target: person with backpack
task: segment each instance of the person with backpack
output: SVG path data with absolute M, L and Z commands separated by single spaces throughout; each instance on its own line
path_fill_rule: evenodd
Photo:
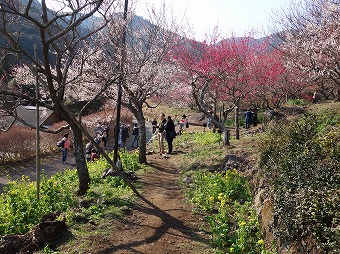
M 62 142 L 61 148 L 62 156 L 62 163 L 66 163 L 66 159 L 67 159 L 68 152 L 70 149 L 71 143 L 69 139 L 69 134 L 67 133 L 65 133 L 63 139 L 61 140 Z
M 138 143 L 139 137 L 139 128 L 137 123 L 134 123 L 134 127 L 133 130 L 132 135 L 134 135 L 134 139 L 131 145 L 133 148 L 135 143 L 136 141 L 136 147 L 140 146 L 139 145 Z

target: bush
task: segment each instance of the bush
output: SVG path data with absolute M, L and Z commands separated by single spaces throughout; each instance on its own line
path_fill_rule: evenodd
M 308 105 L 308 101 L 307 103 L 304 99 L 289 99 L 287 102 L 288 105 L 300 106 L 304 106 Z
M 339 170 L 340 148 L 340 127 L 325 128 L 325 119 L 315 115 L 309 115 L 285 125 L 275 125 L 267 132 L 266 136 L 261 142 L 260 151 L 261 149 L 260 167 L 265 170 L 266 175 L 271 181 L 273 186 L 276 206 L 275 211 L 278 217 L 279 225 L 275 230 L 275 235 L 284 244 L 295 243 L 301 253 L 307 253 L 312 244 L 308 246 L 306 242 L 312 236 L 319 249 L 326 253 L 337 253 L 335 246 L 340 246 L 338 230 L 340 217 L 340 174 Z
M 35 143 L 36 145 L 35 131 L 30 129 L 14 126 L 7 132 L 0 132 L 0 145 L 1 143 L 0 150 L 1 162 L 4 163 L 12 161 L 23 160 L 30 158 L 35 155 Z

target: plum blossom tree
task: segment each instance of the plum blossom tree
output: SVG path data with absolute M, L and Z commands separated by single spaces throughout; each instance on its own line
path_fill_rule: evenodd
M 59 1 L 59 10 L 51 10 L 47 8 L 45 0 L 41 0 L 41 7 L 36 1 L 30 0 L 25 2 L 16 0 L 2 0 L 0 7 L 0 32 L 6 42 L 3 47 L 6 51 L 15 54 L 30 67 L 33 73 L 37 72 L 39 75 L 43 92 L 47 98 L 38 100 L 28 95 L 24 94 L 19 89 L 8 89 L 7 84 L 2 84 L 0 93 L 8 99 L 18 99 L 23 100 L 49 108 L 58 114 L 60 118 L 65 119 L 71 128 L 73 133 L 76 164 L 79 180 L 79 185 L 78 194 L 83 194 L 87 191 L 90 181 L 83 150 L 83 134 L 84 130 L 73 114 L 69 111 L 65 105 L 65 93 L 76 81 L 83 70 L 82 65 L 77 67 L 78 73 L 70 74 L 72 65 L 75 58 L 86 41 L 93 35 L 105 27 L 108 22 L 104 19 L 91 27 L 84 25 L 86 21 L 90 21 L 94 14 L 104 16 L 106 12 L 114 8 L 115 1 L 96 0 L 90 1 L 75 1 L 77 0 Z M 33 49 L 28 49 L 26 44 L 22 46 L 21 41 L 23 34 L 21 31 L 23 27 L 30 28 L 38 38 L 37 51 L 39 57 L 36 60 L 31 53 Z M 91 21 L 86 24 L 92 24 Z M 85 133 L 90 138 L 92 137 Z
M 252 105 L 256 104 L 269 107 L 280 107 L 286 100 L 290 96 L 300 92 L 303 87 L 303 79 L 298 75 L 291 75 L 286 68 L 283 55 L 280 51 L 270 47 L 267 41 L 260 42 L 250 37 L 244 37 L 242 38 L 230 38 L 219 41 L 212 39 L 210 43 L 193 41 L 179 41 L 176 47 L 171 51 L 171 55 L 175 63 L 180 67 L 181 71 L 176 76 L 180 83 L 184 84 L 184 87 L 190 85 L 192 94 L 199 109 L 208 117 L 213 117 L 213 121 L 214 125 L 221 129 L 226 137 L 228 132 L 223 123 L 219 122 L 216 116 L 211 116 L 207 110 L 209 106 L 213 103 L 216 111 L 216 105 L 227 102 L 230 108 L 224 111 L 229 112 L 235 108 L 235 120 L 236 138 L 239 138 L 239 110 L 241 106 L 247 104 Z M 291 67 L 291 71 L 297 70 Z M 226 138 L 224 144 L 228 144 Z
M 169 87 L 169 81 L 174 71 L 173 66 L 169 64 L 166 58 L 171 45 L 178 35 L 175 32 L 177 28 L 174 22 L 170 22 L 165 19 L 165 9 L 160 10 L 159 15 L 151 8 L 149 14 L 150 20 L 141 20 L 130 11 L 127 24 L 122 24 L 124 21 L 118 14 L 112 13 L 106 16 L 106 20 L 112 20 L 107 27 L 96 39 L 97 44 L 103 46 L 102 62 L 111 67 L 111 70 L 101 71 L 100 77 L 107 82 L 111 82 L 112 84 L 107 94 L 110 98 L 117 99 L 117 82 L 112 82 L 113 72 L 116 72 L 111 63 L 118 63 L 124 65 L 122 76 L 124 81 L 121 84 L 123 89 L 122 100 L 122 105 L 129 109 L 133 114 L 138 122 L 140 130 L 139 141 L 139 163 L 146 163 L 146 137 L 145 120 L 143 110 L 143 106 L 147 105 L 146 100 L 153 97 L 162 96 Z M 127 27 L 126 34 L 126 43 L 123 49 L 121 43 L 122 33 L 125 31 L 120 27 Z M 126 55 L 121 54 L 124 50 Z M 97 69 L 95 66 L 91 69 Z
M 228 132 L 227 128 L 218 120 L 216 115 L 211 116 L 208 109 L 211 103 L 215 105 L 220 104 L 227 101 L 230 106 L 229 112 L 234 108 L 236 108 L 235 116 L 238 117 L 238 110 L 241 100 L 249 96 L 253 89 L 250 85 L 250 74 L 249 69 L 256 52 L 257 46 L 250 37 L 243 38 L 234 38 L 222 40 L 218 42 L 213 38 L 210 43 L 193 41 L 179 42 L 177 47 L 172 52 L 172 56 L 175 62 L 183 71 L 178 77 L 180 82 L 191 85 L 193 96 L 198 107 L 206 116 L 211 118 L 214 125 L 223 131 L 224 145 L 229 145 Z M 238 133 L 238 125 L 236 127 Z M 238 118 L 235 122 L 238 123 Z
M 306 88 L 306 76 L 297 69 L 291 66 L 287 68 L 284 54 L 278 49 L 263 50 L 252 59 L 252 63 L 250 63 L 249 72 L 250 78 L 249 83 L 253 90 L 251 93 L 251 98 L 246 98 L 250 104 L 257 108 L 267 108 L 272 109 L 281 107 L 287 100 L 287 98 L 294 97 Z
M 340 5 L 339 1 L 327 0 L 305 0 L 294 4 L 289 11 L 282 13 L 281 18 L 278 23 L 284 25 L 286 31 L 281 38 L 284 42 L 282 49 L 287 57 L 287 62 L 288 66 L 296 67 L 303 73 L 307 74 L 311 83 L 312 81 L 319 92 L 327 98 L 335 98 L 340 99 L 340 40 L 339 36 L 340 24 Z

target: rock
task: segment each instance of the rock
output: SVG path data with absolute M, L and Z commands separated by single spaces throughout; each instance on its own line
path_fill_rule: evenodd
M 154 154 L 154 150 L 149 150 L 148 152 L 147 150 L 147 155 L 149 155 Z
M 121 211 L 122 211 L 124 215 L 132 215 L 133 213 L 133 209 L 130 208 L 126 206 L 122 206 L 124 207 L 121 207 Z
M 224 171 L 231 170 L 236 168 L 237 170 L 238 166 L 238 162 L 239 160 L 237 156 L 230 154 L 232 155 L 227 155 L 222 163 L 221 162 L 220 169 Z
M 37 225 L 29 232 L 24 235 L 9 235 L 5 236 L 0 239 L 0 254 L 15 254 L 32 253 L 37 250 L 38 250 L 49 244 L 51 244 L 60 238 L 60 236 L 68 231 L 65 221 L 59 221 L 55 220 L 53 221 L 46 221 L 42 222 Z
M 189 177 L 185 177 L 182 181 L 183 183 L 188 185 L 193 182 L 193 179 Z

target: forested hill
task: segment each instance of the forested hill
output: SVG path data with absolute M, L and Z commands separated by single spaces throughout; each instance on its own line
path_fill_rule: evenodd
M 39 31 L 31 24 L 26 21 L 22 20 L 16 24 L 10 24 L 12 30 L 16 32 L 20 32 L 20 38 L 19 43 L 23 50 L 23 51 L 28 52 L 32 57 L 34 54 L 34 43 L 38 47 L 41 45 Z M 10 73 L 11 66 L 15 65 L 21 60 L 12 54 L 9 54 L 4 57 L 0 63 L 0 75 L 2 76 L 3 73 Z M 82 23 L 79 27 L 78 32 L 86 34 L 91 26 L 95 23 L 98 23 L 102 20 L 98 16 L 93 16 Z M 154 26 L 150 22 L 143 18 L 139 16 L 134 16 L 131 23 L 130 27 L 137 29 L 141 26 Z M 31 6 L 30 15 L 37 17 L 41 17 L 42 13 L 42 8 L 41 4 L 38 0 L 34 0 Z M 3 48 L 7 46 L 6 38 L 0 37 L 0 47 Z M 28 0 L 20 0 L 20 2 L 26 6 Z M 50 17 L 54 16 L 53 11 L 54 10 L 50 10 L 49 15 Z M 65 22 L 60 24 L 61 27 L 66 27 L 67 23 Z M 38 57 L 41 56 L 38 48 Z M 50 57 L 53 58 L 54 57 L 51 53 Z M 121 13 L 116 15 L 122 15 Z M 0 24 L 2 28 L 2 24 L 0 23 Z
M 23 50 L 23 51 L 28 52 L 32 57 L 34 54 L 34 43 L 38 47 L 41 45 L 40 40 L 40 35 L 38 30 L 31 24 L 26 21 L 22 20 L 22 22 L 19 22 L 19 26 L 16 24 L 12 24 L 12 30 L 21 33 L 19 43 Z M 11 66 L 17 64 L 20 60 L 15 56 L 11 54 L 5 56 L 0 63 L 0 75 L 2 76 L 3 73 L 10 73 Z M 142 17 L 138 16 L 134 16 L 130 25 L 129 24 L 130 29 L 137 29 L 137 31 L 139 27 L 149 27 L 155 26 L 147 20 Z M 86 34 L 91 26 L 95 23 L 99 23 L 101 20 L 98 16 L 94 16 L 88 19 L 81 24 L 78 32 Z M 30 15 L 37 17 L 41 17 L 42 13 L 42 6 L 38 0 L 34 0 L 31 6 Z M 250 42 L 255 45 L 261 43 L 269 37 L 265 37 L 259 39 L 251 38 Z M 0 38 L 0 47 L 6 46 L 6 42 L 5 38 Z M 20 0 L 21 3 L 26 6 L 28 0 Z M 62 27 L 64 27 L 68 24 L 66 22 L 58 24 Z M 53 11 L 54 10 L 50 10 L 49 14 L 51 17 L 54 16 Z M 278 40 L 274 35 L 274 45 Z M 241 41 L 243 37 L 233 38 Z M 38 48 L 38 58 L 41 57 L 40 52 Z M 51 54 L 50 57 L 52 58 L 55 56 Z M 122 15 L 121 13 L 116 15 Z M 129 40 L 129 36 L 127 39 Z

